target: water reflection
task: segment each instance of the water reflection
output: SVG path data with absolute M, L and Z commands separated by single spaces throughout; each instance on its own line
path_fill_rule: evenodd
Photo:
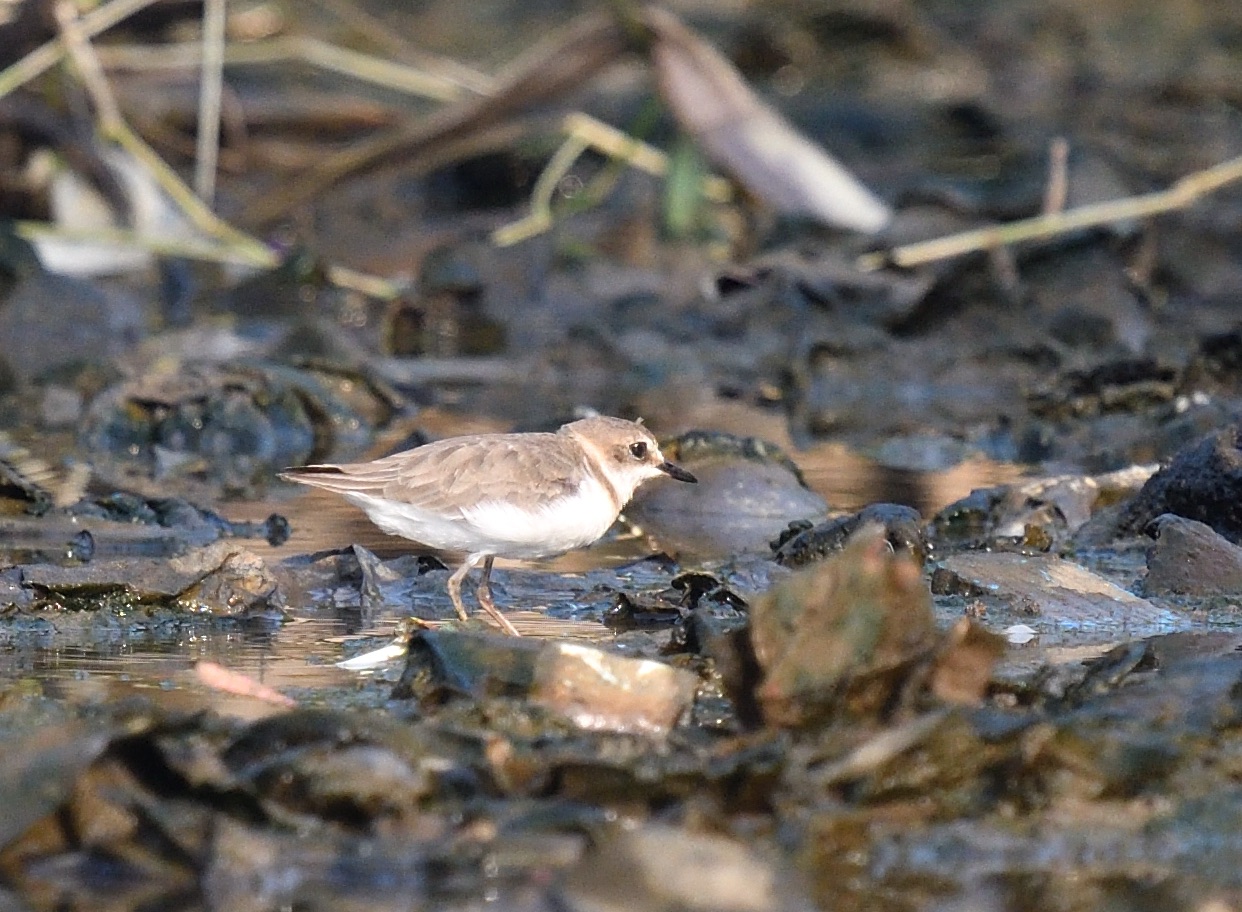
M 230 623 L 192 623 L 174 631 L 159 632 L 134 629 L 119 637 L 100 636 L 97 628 L 85 627 L 33 642 L 15 636 L 0 652 L 0 682 L 37 681 L 42 696 L 79 706 L 113 702 L 131 697 L 154 699 L 164 708 L 194 711 L 209 704 L 215 709 L 251 715 L 263 708 L 250 705 L 256 702 L 217 693 L 197 682 L 193 667 L 199 660 L 215 662 L 283 692 L 350 684 L 352 677 L 331 664 L 340 658 L 339 637 L 345 630 L 342 620 L 330 617 L 297 618 L 275 629 L 251 630 Z
M 240 700 L 207 691 L 192 674 L 198 660 L 214 661 L 280 691 L 348 686 L 356 678 L 332 665 L 342 657 L 344 639 L 362 632 L 381 635 L 396 628 L 404 599 L 386 599 L 379 613 L 362 611 L 358 604 L 342 604 L 330 593 L 303 593 L 292 599 L 291 620 L 281 625 L 250 627 L 234 622 L 184 618 L 146 625 L 131 618 L 90 618 L 90 613 L 23 616 L 9 620 L 0 643 L 0 682 L 38 681 L 47 696 L 81 705 L 139 694 L 192 710 L 207 701 L 217 709 Z M 982 461 L 967 462 L 938 473 L 887 469 L 840 446 L 827 444 L 794 454 L 810 486 L 837 511 L 849 511 L 871 502 L 888 501 L 914 506 L 926 516 L 977 488 L 1012 481 L 1023 473 L 1018 467 Z M 289 517 L 293 535 L 278 549 L 256 541 L 250 546 L 272 565 L 292 556 L 335 550 L 356 542 L 385 558 L 412 552 L 412 545 L 379 532 L 358 509 L 327 493 L 313 491 L 277 501 L 227 505 L 225 512 L 234 520 L 259 520 L 275 510 Z M 584 580 L 571 576 L 629 564 L 649 553 L 647 543 L 639 537 L 612 536 L 590 548 L 541 564 L 539 569 L 563 575 L 539 578 L 542 595 L 531 590 L 537 578 L 520 572 L 507 577 L 516 610 L 510 612 L 525 632 L 540 635 L 609 636 L 600 624 L 525 609 L 551 602 L 564 605 L 581 599 Z M 407 594 L 413 598 L 422 587 L 410 585 Z M 499 568 L 523 565 L 498 561 Z

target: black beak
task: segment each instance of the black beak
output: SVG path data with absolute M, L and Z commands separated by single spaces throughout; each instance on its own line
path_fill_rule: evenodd
M 686 470 L 670 462 L 666 461 L 656 467 L 660 470 L 672 478 L 682 482 L 697 483 L 697 478 L 692 474 Z

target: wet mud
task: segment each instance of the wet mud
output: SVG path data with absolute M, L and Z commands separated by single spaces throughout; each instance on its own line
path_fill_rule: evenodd
M 435 103 L 384 79 L 230 61 L 215 209 L 228 228 L 205 245 L 185 214 L 147 227 L 118 144 L 90 134 L 99 87 L 49 78 L 0 97 L 0 796 L 0 909 L 510 909 L 710 911 L 1242 909 L 1242 455 L 1239 193 L 1227 180 L 1175 207 L 918 261 L 908 245 L 1157 191 L 1205 169 L 1228 169 L 1242 142 L 1235 106 L 1242 14 L 1230 3 L 833 5 L 608 10 L 489 2 L 392 10 L 350 2 L 261 17 L 229 6 L 231 55 L 278 36 L 314 38 L 434 75 Z M 384 535 L 347 503 L 279 481 L 287 465 L 366 460 L 458 434 L 553 429 L 590 411 L 642 419 L 698 485 L 646 484 L 600 542 L 541 564 L 497 562 L 492 595 L 522 637 L 503 636 L 481 613 L 459 621 L 445 589 L 457 556 Z M 200 25 L 194 5 L 160 3 L 91 42 L 125 118 L 176 169 L 191 170 L 197 118 L 187 74 L 148 53 Z M 30 0 L 0 40 L 4 68 L 67 27 Z M 581 112 L 633 135 L 580 143 Z M 112 220 L 83 226 L 73 192 L 88 195 Z M 114 233 L 137 227 L 158 244 L 117 247 Z

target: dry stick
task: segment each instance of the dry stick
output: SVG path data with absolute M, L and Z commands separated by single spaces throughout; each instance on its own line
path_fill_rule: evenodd
M 530 214 L 524 218 L 494 231 L 491 239 L 494 244 L 501 247 L 509 246 L 548 230 L 554 222 L 552 204 L 556 191 L 562 180 L 580 156 L 590 145 L 579 136 L 570 134 L 550 159 L 532 189 L 530 204 Z
M 1088 205 L 997 226 L 982 228 L 865 255 L 858 258 L 856 265 L 862 271 L 874 271 L 889 265 L 906 268 L 1028 240 L 1045 238 L 1110 223 L 1149 216 L 1187 207 L 1220 188 L 1242 179 L 1242 155 L 1217 165 L 1183 177 L 1168 189 L 1138 196 Z
M 489 94 L 493 87 L 493 79 L 455 60 L 421 50 L 398 36 L 392 27 L 351 0 L 313 0 L 317 5 L 333 14 L 343 24 L 359 32 L 377 47 L 387 49 L 388 53 L 420 71 L 459 87 L 462 91 L 456 94 Z
M 500 247 L 511 246 L 549 229 L 554 221 L 552 202 L 556 188 L 581 154 L 591 148 L 656 177 L 666 177 L 669 166 L 668 156 L 663 152 L 588 115 L 576 112 L 565 116 L 561 128 L 567 137 L 545 167 L 532 191 L 529 216 L 493 231 L 492 242 Z M 728 181 L 715 176 L 706 176 L 701 183 L 701 193 L 712 202 L 728 202 L 732 197 L 732 189 Z
M 234 246 L 238 255 L 247 264 L 270 269 L 279 262 L 276 254 L 258 241 L 235 229 L 212 213 L 165 162 L 130 129 L 122 117 L 99 61 L 86 37 L 82 32 L 72 0 L 59 0 L 54 9 L 65 47 L 95 104 L 101 134 L 114 142 L 144 165 L 174 202 L 197 228 Z
M 27 241 L 54 240 L 70 243 L 101 244 L 146 251 L 159 256 L 175 257 L 222 264 L 272 268 L 280 263 L 275 252 L 267 251 L 263 262 L 230 244 L 210 238 L 195 239 L 180 237 L 145 235 L 125 228 L 98 228 L 79 230 L 68 230 L 37 221 L 19 221 L 14 224 L 17 235 Z M 327 279 L 337 287 L 358 292 L 382 300 L 392 300 L 403 292 L 398 283 L 341 266 L 328 266 Z
M 1049 146 L 1049 172 L 1041 211 L 1045 214 L 1064 211 L 1068 196 L 1068 166 L 1069 144 L 1065 137 L 1054 137 Z
M 252 65 L 299 62 L 395 91 L 445 102 L 456 100 L 467 94 L 457 82 L 401 64 L 335 46 L 313 37 L 294 35 L 249 43 L 225 45 L 223 61 L 229 65 Z M 105 67 L 128 70 L 133 72 L 189 68 L 200 64 L 202 48 L 197 41 L 154 47 L 119 45 L 95 49 Z
M 591 147 L 608 156 L 622 160 L 636 169 L 661 178 L 667 176 L 669 165 L 668 155 L 662 151 L 589 115 L 573 112 L 565 118 L 563 129 L 568 134 L 581 136 Z M 733 201 L 733 188 L 731 182 L 718 176 L 708 175 L 703 179 L 701 190 L 709 202 L 726 203 Z
M 59 62 L 65 54 L 65 46 L 59 41 L 49 41 L 0 72 L 0 97 L 4 97 L 16 89 L 41 75 Z M 84 15 L 78 23 L 78 29 L 85 38 L 92 38 L 158 0 L 114 0 Z
M 91 53 L 88 40 L 79 27 L 76 7 L 71 0 L 58 0 L 54 5 L 54 12 L 64 45 L 88 93 L 92 99 L 101 128 L 107 134 L 112 134 L 123 121 L 114 95 L 97 58 Z
M 68 229 L 37 221 L 19 221 L 14 224 L 17 235 L 28 241 L 56 240 L 68 243 L 101 244 L 147 251 L 158 256 L 176 257 L 225 264 L 258 265 L 250 261 L 241 262 L 236 248 L 212 238 L 194 238 L 143 234 L 127 228 L 103 227 L 84 229 Z M 271 260 L 277 260 L 274 253 Z
M 296 61 L 346 75 L 367 83 L 444 102 L 456 100 L 471 92 L 484 94 L 495 86 L 493 80 L 458 65 L 449 75 L 430 74 L 405 65 L 338 48 L 314 38 L 293 36 L 225 47 L 224 59 L 227 64 L 254 64 Z M 563 176 L 576 158 L 569 151 L 578 146 L 577 155 L 589 147 L 657 177 L 666 177 L 669 162 L 665 153 L 613 127 L 582 113 L 567 114 L 562 127 L 567 139 L 545 168 L 544 174 Z M 195 63 L 201 51 L 197 44 L 189 43 L 155 48 L 139 46 L 115 46 L 95 49 L 105 66 L 136 71 L 185 68 Z M 542 202 L 538 193 L 532 193 L 530 216 L 499 230 L 494 242 L 506 246 L 546 230 L 551 224 L 550 193 Z M 325 175 L 335 180 L 371 161 L 393 142 L 387 135 L 336 155 Z M 714 202 L 727 202 L 733 197 L 730 183 L 711 175 L 703 181 L 703 196 Z M 333 4 L 337 0 L 318 0 L 322 4 Z M 450 141 L 449 146 L 457 148 L 461 141 Z M 433 155 L 434 160 L 443 160 L 444 155 Z M 261 210 L 257 215 L 265 217 L 268 210 Z
M 194 187 L 200 199 L 210 208 L 214 202 L 221 125 L 220 120 L 223 84 L 223 52 L 225 40 L 226 9 L 225 0 L 205 0 L 203 7 L 202 46 L 202 63 L 200 81 L 199 110 L 197 126 Z
M 273 268 L 280 263 L 278 255 L 260 242 L 223 221 L 204 205 L 167 164 L 129 128 L 122 117 L 99 60 L 88 40 L 88 34 L 70 0 L 60 0 L 55 9 L 64 49 L 69 54 L 95 103 L 102 134 L 113 141 L 148 168 L 157 182 L 197 228 L 219 243 L 196 243 L 180 239 L 166 242 L 124 231 L 115 233 L 118 239 L 153 251 L 264 268 Z M 328 279 L 335 285 L 376 297 L 393 299 L 401 292 L 395 283 L 347 268 L 334 266 L 328 268 Z M 69 233 L 48 230 L 40 231 L 28 223 L 23 226 L 28 236 L 47 236 L 70 237 Z M 98 32 L 119 20 L 107 21 L 100 19 L 95 26 Z

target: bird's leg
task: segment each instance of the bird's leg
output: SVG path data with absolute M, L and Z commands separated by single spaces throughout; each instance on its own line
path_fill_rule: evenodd
M 490 576 L 495 558 L 489 554 L 484 562 L 481 577 L 476 588 L 476 596 L 482 609 L 491 616 L 507 634 L 514 636 L 521 636 L 514 626 L 497 608 L 492 597 L 490 587 Z
M 463 604 L 460 591 L 462 582 L 468 574 L 486 555 L 477 553 L 468 556 L 461 565 L 450 577 L 447 584 L 447 589 L 460 621 L 468 621 L 468 615 Z

